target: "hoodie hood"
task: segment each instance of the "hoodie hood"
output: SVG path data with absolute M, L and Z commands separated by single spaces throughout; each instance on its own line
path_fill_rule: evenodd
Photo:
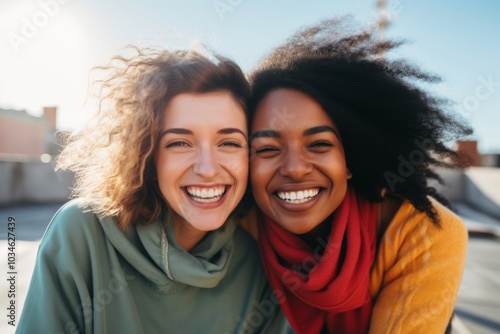
M 177 244 L 173 224 L 170 218 L 162 219 L 166 215 L 162 215 L 151 224 L 143 225 L 139 224 L 130 228 L 124 232 L 119 229 L 111 217 L 99 217 L 99 221 L 107 238 L 116 250 L 125 258 L 127 262 L 145 277 L 155 284 L 159 290 L 169 290 L 175 286 L 175 282 L 202 288 L 211 288 L 217 286 L 226 274 L 234 249 L 233 235 L 236 228 L 235 222 L 230 218 L 225 224 L 223 228 L 209 232 L 189 253 Z M 140 252 L 141 248 L 146 252 Z

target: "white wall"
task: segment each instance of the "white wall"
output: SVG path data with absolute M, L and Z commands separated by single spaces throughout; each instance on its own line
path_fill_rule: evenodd
M 500 219 L 500 168 L 478 167 L 467 169 L 465 174 L 464 195 L 467 203 L 473 207 L 494 217 Z
M 0 205 L 6 205 L 25 202 L 59 202 L 67 200 L 71 192 L 70 187 L 73 187 L 73 174 L 69 172 L 54 172 L 55 162 L 48 163 L 27 161 L 0 161 Z

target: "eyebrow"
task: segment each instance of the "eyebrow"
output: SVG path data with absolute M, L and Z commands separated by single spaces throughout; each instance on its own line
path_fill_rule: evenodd
M 237 128 L 224 128 L 217 131 L 217 134 L 230 134 L 239 133 L 245 137 L 245 139 L 247 139 L 247 135 L 241 130 Z
M 334 134 L 338 138 L 340 138 L 338 133 L 337 132 L 333 127 L 325 125 L 321 126 L 318 126 L 314 127 L 304 130 L 303 135 L 306 136 L 313 135 L 319 133 L 326 132 L 330 132 Z
M 303 135 L 306 136 L 314 135 L 315 134 L 325 132 L 330 132 L 334 134 L 339 138 L 340 138 L 337 132 L 334 128 L 330 126 L 325 125 L 323 126 L 318 126 L 307 129 L 303 131 Z M 250 138 L 250 142 L 258 138 L 277 138 L 277 139 L 281 138 L 281 134 L 277 131 L 275 130 L 268 129 L 264 130 L 256 131 Z
M 250 138 L 250 142 L 258 138 L 281 138 L 281 134 L 277 131 L 269 129 L 264 130 L 256 131 Z
M 194 135 L 193 131 L 183 128 L 170 128 L 172 129 L 167 129 L 162 132 L 160 136 L 161 139 L 164 135 L 171 133 L 173 134 L 188 135 Z M 247 137 L 243 131 L 239 129 L 235 128 L 224 128 L 217 131 L 217 134 L 221 134 L 224 135 L 228 134 L 239 133 L 245 137 L 245 140 Z

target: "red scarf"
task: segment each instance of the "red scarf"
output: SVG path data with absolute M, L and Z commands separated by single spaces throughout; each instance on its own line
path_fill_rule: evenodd
M 376 222 L 377 216 L 376 205 L 356 195 L 354 190 L 348 189 L 344 200 L 334 213 L 330 236 L 318 242 L 326 247 L 322 255 L 319 255 L 318 249 L 313 249 L 295 234 L 290 233 L 269 218 L 259 219 L 259 245 L 265 269 L 273 289 L 283 301 L 281 305 L 291 325 L 297 334 L 311 334 L 320 333 L 326 328 L 329 333 L 368 333 L 371 311 L 371 298 L 369 290 L 370 270 L 376 252 Z

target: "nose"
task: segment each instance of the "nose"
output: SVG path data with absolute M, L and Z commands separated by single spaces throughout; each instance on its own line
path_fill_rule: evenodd
M 216 154 L 212 148 L 206 147 L 201 147 L 197 154 L 196 161 L 194 165 L 194 172 L 199 175 L 205 178 L 211 178 L 216 176 L 221 170 Z
M 284 176 L 288 177 L 294 180 L 299 180 L 307 174 L 311 173 L 312 169 L 312 164 L 309 160 L 305 155 L 300 149 L 288 149 L 285 154 L 283 158 L 282 163 L 280 169 L 280 174 Z

